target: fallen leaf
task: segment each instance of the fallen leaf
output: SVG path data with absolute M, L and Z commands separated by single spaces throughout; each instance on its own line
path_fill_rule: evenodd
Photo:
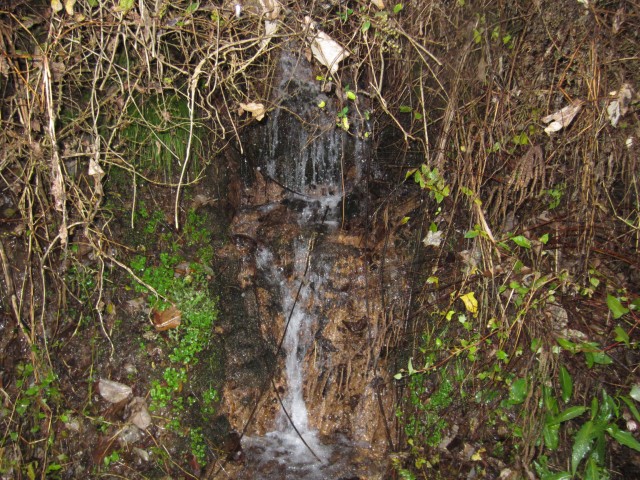
M 65 9 L 68 15 L 73 16 L 74 14 L 74 8 L 76 1 L 77 0 L 66 0 L 65 3 Z
M 263 13 L 267 19 L 271 21 L 276 20 L 280 16 L 281 4 L 276 0 L 259 0 L 262 7 Z
M 105 173 L 98 163 L 94 158 L 90 158 L 88 170 L 88 174 L 94 178 L 94 182 L 95 190 L 98 195 L 103 195 L 103 189 L 101 181 L 105 174 Z
M 582 100 L 575 100 L 572 104 L 543 118 L 542 122 L 550 124 L 543 130 L 548 134 L 558 131 L 569 126 L 577 114 L 581 109 L 584 103 Z
M 440 246 L 440 245 L 442 241 L 442 236 L 443 232 L 439 231 L 435 232 L 429 231 L 427 235 L 422 241 L 425 246 L 436 246 L 436 247 Z
M 460 297 L 464 303 L 467 310 L 475 316 L 477 316 L 478 312 L 478 302 L 473 291 L 468 293 Z
M 61 1 L 59 0 L 51 0 L 51 7 L 54 13 L 58 13 L 64 8 Z
M 243 111 L 250 112 L 254 118 L 255 118 L 259 121 L 263 119 L 265 115 L 266 111 L 264 104 L 251 102 L 247 104 L 240 103 L 240 107 Z
M 617 96 L 617 98 L 611 101 L 607 107 L 607 111 L 611 125 L 615 127 L 621 117 L 625 115 L 631 102 L 633 94 L 630 85 L 625 84 L 616 92 L 612 92 L 612 96 Z
M 174 306 L 172 306 L 161 312 L 154 309 L 153 314 L 152 320 L 156 331 L 163 331 L 176 328 L 180 325 L 181 321 L 181 311 Z
M 349 56 L 349 52 L 337 42 L 330 37 L 329 35 L 322 31 L 316 30 L 315 23 L 307 16 L 304 21 L 309 27 L 310 36 L 308 40 L 311 46 L 311 50 L 316 60 L 324 66 L 328 68 L 331 74 L 335 74 L 338 69 L 340 62 Z

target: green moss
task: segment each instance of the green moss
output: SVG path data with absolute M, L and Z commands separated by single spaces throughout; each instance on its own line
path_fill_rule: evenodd
M 416 443 L 424 443 L 432 447 L 436 447 L 441 442 L 443 433 L 447 426 L 443 413 L 446 408 L 450 406 L 452 402 L 453 382 L 445 377 L 434 393 L 428 391 L 425 375 L 417 374 L 410 377 L 409 387 L 410 395 L 409 399 L 411 407 L 406 414 L 398 410 L 397 416 L 403 421 L 406 435 Z
M 136 167 L 147 173 L 158 173 L 163 175 L 166 182 L 180 171 L 180 167 L 185 158 L 191 132 L 187 99 L 175 93 L 169 94 L 138 95 L 127 109 L 127 116 L 128 124 L 121 132 L 130 162 Z M 190 164 L 192 172 L 196 172 L 202 169 L 203 165 L 198 160 L 202 158 L 204 129 L 201 124 L 197 124 L 193 127 L 191 142 L 191 159 Z

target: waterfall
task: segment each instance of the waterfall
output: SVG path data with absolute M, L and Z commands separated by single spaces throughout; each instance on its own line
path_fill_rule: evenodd
M 257 246 L 254 251 L 255 274 L 271 311 L 262 321 L 270 332 L 281 331 L 282 344 L 278 352 L 282 368 L 274 377 L 279 383 L 268 404 L 269 415 L 275 415 L 271 430 L 262 436 L 245 437 L 243 444 L 247 457 L 248 477 L 272 480 L 295 478 L 311 480 L 341 478 L 356 470 L 351 456 L 355 447 L 339 430 L 327 429 L 327 418 L 334 413 L 317 415 L 322 382 L 334 400 L 340 388 L 349 388 L 348 368 L 332 358 L 330 343 L 321 335 L 327 324 L 327 302 L 348 302 L 349 293 L 336 286 L 336 281 L 327 278 L 334 270 L 333 266 L 341 257 L 341 248 L 349 258 L 354 258 L 354 247 L 337 243 L 342 222 L 346 170 L 352 168 L 350 182 L 357 183 L 366 146 L 356 133 L 353 125 L 350 135 L 336 126 L 335 111 L 339 111 L 335 98 L 327 101 L 327 111 L 318 108 L 318 99 L 326 98 L 310 67 L 293 53 L 283 53 L 280 59 L 280 69 L 283 73 L 276 83 L 275 94 L 281 106 L 273 110 L 249 143 L 255 147 L 249 155 L 255 167 L 269 183 L 283 187 L 283 194 L 267 197 L 272 203 L 254 205 L 257 216 L 250 214 L 246 218 L 265 218 L 262 226 L 247 230 L 254 232 Z M 360 391 L 347 392 L 352 402 L 368 403 L 373 397 L 364 375 L 357 375 Z M 361 275 L 348 273 L 349 278 L 340 280 L 364 288 L 365 284 Z M 362 422 L 346 422 L 354 425 L 353 432 L 372 430 L 359 425 L 372 425 L 368 417 L 362 416 Z M 351 415 L 349 406 L 334 414 L 343 419 Z M 359 306 L 351 312 L 360 315 L 366 303 L 361 297 Z M 309 406 L 306 402 L 312 386 L 316 401 Z M 323 367 L 313 378 L 307 378 L 307 371 Z M 360 461 L 358 469 L 365 472 L 369 466 Z M 309 409 L 315 407 L 316 416 L 310 418 Z M 325 437 L 321 437 L 318 430 L 322 426 Z M 343 323 L 336 319 L 334 329 Z M 358 343 L 366 339 L 358 334 Z
M 309 243 L 299 239 L 294 249 L 294 272 L 290 279 L 286 279 L 281 268 L 276 263 L 272 252 L 266 247 L 260 248 L 257 253 L 257 266 L 261 273 L 269 278 L 278 289 L 282 302 L 282 312 L 285 316 L 286 328 L 282 345 L 285 356 L 284 369 L 286 384 L 286 393 L 281 397 L 282 405 L 276 424 L 276 430 L 267 434 L 267 442 L 271 451 L 267 454 L 272 456 L 286 452 L 285 461 L 289 469 L 309 469 L 309 465 L 317 462 L 321 464 L 327 460 L 330 450 L 320 442 L 316 431 L 310 428 L 307 409 L 303 395 L 304 373 L 302 368 L 307 348 L 312 338 L 311 326 L 314 320 L 304 307 L 312 293 L 305 279 L 305 273 L 309 259 Z

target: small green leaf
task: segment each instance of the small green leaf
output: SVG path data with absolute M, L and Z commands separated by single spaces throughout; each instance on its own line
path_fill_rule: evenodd
M 364 22 L 361 29 L 362 32 L 365 33 L 369 30 L 371 26 L 371 22 L 368 20 Z
M 572 353 L 577 353 L 575 352 L 579 351 L 579 347 L 574 343 L 570 341 L 563 338 L 557 338 L 556 340 L 559 345 L 564 349 Z
M 640 385 L 636 384 L 634 384 L 631 389 L 629 396 L 635 400 L 635 401 L 640 402 Z
M 613 315 L 614 319 L 617 319 L 629 312 L 629 309 L 622 306 L 620 299 L 609 294 L 608 293 L 606 302 Z
M 62 467 L 61 465 L 56 463 L 51 463 L 47 468 L 46 473 L 49 473 L 58 471 L 62 469 Z
M 590 352 L 590 354 L 594 363 L 600 365 L 609 365 L 613 363 L 613 359 L 602 351 L 598 351 L 596 352 Z
M 519 235 L 511 238 L 511 240 L 519 246 L 525 248 L 529 249 L 531 248 L 531 244 L 529 240 L 525 237 L 521 235 Z
M 543 235 L 539 238 L 539 240 L 540 242 L 545 245 L 548 243 L 549 239 L 549 234 L 547 233 Z
M 626 396 L 621 396 L 617 398 L 620 398 L 625 403 L 633 415 L 636 421 L 640 422 L 640 413 L 630 398 Z
M 559 424 L 580 416 L 587 410 L 587 407 L 581 406 L 573 406 L 566 409 L 561 413 L 550 420 L 550 424 Z
M 424 117 L 423 116 L 422 114 L 418 112 L 414 112 L 414 119 L 419 120 L 420 120 Z
M 346 95 L 348 99 L 353 101 L 356 100 L 356 94 L 352 91 L 350 90 L 346 92 Z
M 601 424 L 595 424 L 591 420 L 584 423 L 580 429 L 576 434 L 572 450 L 571 467 L 572 473 L 575 474 L 580 463 L 591 449 L 594 440 L 597 436 L 602 434 L 605 425 Z
M 616 333 L 615 339 L 617 342 L 621 342 L 623 343 L 628 347 L 630 346 L 629 337 L 628 333 L 619 325 L 614 328 L 614 332 Z
M 533 353 L 539 353 L 542 345 L 542 340 L 539 338 L 536 338 L 532 339 L 530 348 Z
M 196 12 L 199 7 L 199 2 L 192 2 L 185 10 L 185 14 L 189 15 L 190 14 L 194 14 L 192 13 Z
M 514 381 L 511 385 L 509 395 L 509 403 L 516 405 L 523 403 L 526 398 L 528 390 L 528 383 L 526 378 L 521 378 Z
M 530 142 L 528 135 L 524 132 L 521 133 L 516 135 L 512 138 L 513 143 L 517 145 L 528 145 Z
M 543 399 L 544 405 L 549 414 L 554 415 L 558 414 L 559 412 L 558 402 L 553 393 L 553 389 L 549 386 L 543 385 L 542 388 Z
M 439 278 L 435 276 L 431 276 L 427 278 L 426 283 L 429 284 L 434 284 L 437 286 L 439 283 Z
M 482 38 L 482 31 L 477 29 L 474 29 L 473 32 L 473 37 L 474 43 L 478 44 L 481 42 Z
M 408 369 L 407 367 L 408 373 L 409 375 L 413 375 L 416 372 L 412 364 L 412 358 L 410 358 L 408 362 Z
M 399 107 L 399 111 L 402 113 L 408 113 L 412 111 L 412 109 L 410 106 L 404 105 L 402 105 Z
M 559 434 L 560 424 L 551 424 L 545 423 L 543 430 L 543 436 L 545 445 L 548 449 L 553 450 L 557 450 L 559 443 Z
M 394 14 L 398 14 L 399 12 L 403 10 L 403 4 L 399 3 L 394 6 L 393 11 Z
M 464 236 L 465 239 L 472 239 L 478 236 L 479 235 L 479 231 L 477 230 L 471 230 L 467 232 L 466 232 Z
M 614 424 L 612 424 L 607 427 L 606 431 L 616 440 L 621 444 L 633 449 L 640 452 L 640 442 L 637 441 L 630 432 L 620 430 L 618 426 Z
M 322 109 L 325 108 L 326 104 L 327 103 L 323 100 L 318 103 L 318 107 Z
M 572 395 L 573 389 L 572 379 L 570 374 L 564 366 L 561 366 L 559 376 L 562 394 L 562 399 L 564 403 L 567 403 L 570 399 Z
M 394 375 L 394 379 L 399 380 L 401 380 L 403 378 L 403 374 L 402 373 L 398 373 Z
M 118 6 L 120 11 L 125 12 L 127 12 L 133 8 L 134 4 L 134 0 L 119 0 L 119 4 Z

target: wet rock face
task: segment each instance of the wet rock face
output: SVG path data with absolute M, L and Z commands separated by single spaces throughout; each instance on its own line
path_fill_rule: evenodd
M 373 444 L 385 443 L 385 420 L 381 417 L 380 404 L 389 413 L 391 405 L 391 392 L 380 387 L 390 380 L 384 364 L 378 356 L 388 331 L 376 285 L 378 281 L 370 271 L 364 252 L 348 244 L 338 243 L 345 238 L 335 233 L 321 238 L 312 257 L 312 273 L 309 278 L 314 285 L 313 303 L 308 309 L 317 320 L 315 338 L 307 353 L 305 369 L 306 379 L 305 391 L 310 418 L 316 421 L 316 428 L 326 434 L 341 432 L 356 441 L 363 441 Z M 402 282 L 397 282 L 399 289 Z
M 364 442 L 382 449 L 387 448 L 386 428 L 393 429 L 392 422 L 385 426 L 386 420 L 392 418 L 392 388 L 383 388 L 391 382 L 386 363 L 380 356 L 394 329 L 384 312 L 379 292 L 379 272 L 373 269 L 364 250 L 360 246 L 362 235 L 348 234 L 320 225 L 299 225 L 299 216 L 279 203 L 244 208 L 233 221 L 233 235 L 253 238 L 252 242 L 241 242 L 237 248 L 241 266 L 238 281 L 242 288 L 246 311 L 256 314 L 263 341 L 272 345 L 274 353 L 284 332 L 284 326 L 290 312 L 281 310 L 284 301 L 280 282 L 286 282 L 289 292 L 297 292 L 302 281 L 305 291 L 293 308 L 303 310 L 310 319 L 310 338 L 299 347 L 300 367 L 303 373 L 303 395 L 309 414 L 309 425 L 323 436 L 346 435 L 351 441 Z M 248 408 L 255 405 L 257 391 L 244 386 L 231 375 L 230 385 L 225 394 L 226 409 L 234 429 L 242 430 L 248 418 Z M 272 385 L 267 384 L 257 414 L 248 432 L 262 434 L 274 428 L 280 408 Z M 268 244 L 273 253 L 272 264 L 282 275 L 279 281 L 256 264 L 257 250 Z M 392 287 L 386 306 L 388 311 L 393 308 L 393 298 L 400 298 L 405 290 L 402 275 L 396 273 L 386 280 Z M 282 398 L 289 388 L 283 375 L 284 353 L 279 352 L 277 370 L 273 374 L 274 383 Z M 301 263 L 309 265 L 305 274 L 295 250 L 301 243 L 310 247 Z M 249 348 L 245 350 L 248 364 L 251 353 Z

